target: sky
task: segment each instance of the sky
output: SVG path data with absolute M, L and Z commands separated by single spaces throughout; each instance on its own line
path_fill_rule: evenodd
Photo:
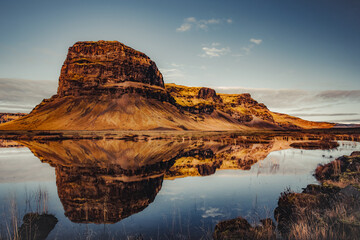
M 67 49 L 77 41 L 94 40 L 117 40 L 146 54 L 155 62 L 164 76 L 164 82 L 192 86 L 205 86 L 215 88 L 217 92 L 230 93 L 238 93 L 249 92 L 257 100 L 266 104 L 270 110 L 292 114 L 310 120 L 339 122 L 344 123 L 360 123 L 360 1 L 352 0 L 316 0 L 290 1 L 286 0 L 218 1 L 210 0 L 174 1 L 170 0 L 66 1 L 0 1 L 0 112 L 28 112 L 40 101 L 55 94 L 62 64 L 66 57 Z

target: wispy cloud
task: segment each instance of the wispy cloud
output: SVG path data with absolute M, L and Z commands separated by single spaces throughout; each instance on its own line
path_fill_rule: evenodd
M 166 64 L 168 65 L 159 69 L 163 75 L 166 82 L 173 81 L 175 82 L 180 80 L 184 78 L 185 77 L 184 70 L 184 66 L 183 64 L 173 63 L 169 63 L 171 64 Z
M 29 112 L 38 104 L 45 98 L 49 97 L 56 93 L 57 85 L 57 81 L 40 81 L 32 80 L 18 79 L 0 78 L 0 112 Z
M 202 57 L 211 57 L 209 58 L 216 57 L 220 57 L 220 56 L 228 54 L 231 51 L 229 47 L 224 47 L 220 48 L 219 46 L 221 45 L 218 43 L 212 43 L 211 46 L 202 47 L 203 54 L 199 55 Z
M 323 91 L 318 94 L 317 93 L 317 97 L 328 100 L 331 99 L 335 99 L 339 100 L 344 99 L 350 99 L 358 101 L 360 101 L 360 90 L 351 90 L 347 91 L 341 90 L 329 90 L 327 91 Z
M 175 81 L 183 78 L 184 76 L 183 71 L 177 68 L 167 68 L 169 69 L 164 68 L 160 69 L 160 70 L 163 75 L 165 80 L 168 81 Z
M 223 212 L 222 214 L 219 208 L 214 208 L 210 207 L 209 209 L 202 209 L 204 210 L 204 214 L 202 214 L 202 218 L 213 218 L 217 217 L 224 216 Z
M 349 124 L 353 123 L 354 124 L 358 124 L 360 123 L 360 119 L 335 119 L 333 120 L 329 120 L 329 122 L 333 122 L 342 123 Z
M 255 46 L 255 45 L 259 45 L 261 44 L 263 40 L 261 39 L 256 39 L 252 38 L 248 41 L 251 43 L 241 48 L 240 52 L 236 53 L 235 52 L 232 56 L 236 57 L 240 57 L 250 55 L 250 54 L 252 50 Z
M 189 17 L 184 19 L 182 25 L 175 30 L 178 32 L 185 32 L 190 30 L 194 28 L 203 30 L 207 31 L 208 30 L 210 25 L 215 25 L 223 23 L 230 24 L 233 22 L 232 19 L 217 19 L 213 18 L 209 19 L 202 19 L 198 20 L 194 17 Z
M 249 41 L 258 45 L 262 43 L 262 39 L 257 39 L 251 38 Z
M 360 115 L 359 113 L 299 113 L 297 114 L 295 113 L 296 116 L 304 117 L 309 116 L 313 117 L 324 116 L 355 116 Z

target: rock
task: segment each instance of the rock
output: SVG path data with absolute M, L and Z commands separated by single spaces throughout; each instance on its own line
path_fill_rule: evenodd
M 360 157 L 360 151 L 356 151 L 352 152 L 350 156 L 353 157 Z
M 203 87 L 201 88 L 200 89 L 198 93 L 198 97 L 197 95 L 198 98 L 207 99 L 211 99 L 215 101 L 220 101 L 221 103 L 221 99 L 220 96 L 217 95 L 215 90 L 210 88 Z
M 262 226 L 253 227 L 249 224 L 247 220 L 241 217 L 233 219 L 219 222 L 215 227 L 213 236 L 215 240 L 256 240 L 265 239 L 269 240 L 276 239 L 275 229 L 275 225 L 273 221 L 269 218 L 261 220 Z
M 44 213 L 45 214 L 33 213 L 28 213 L 24 215 L 23 219 L 23 223 L 20 227 L 18 232 L 19 234 L 19 239 L 21 240 L 25 240 L 29 239 L 34 240 L 45 240 L 49 234 L 54 228 L 58 221 L 56 217 L 52 215 Z
M 357 152 L 353 152 L 350 156 L 344 156 L 340 157 L 333 161 L 327 164 L 318 166 L 315 171 L 315 175 L 318 180 L 323 182 L 329 180 L 333 180 L 340 181 L 344 183 L 348 182 L 349 185 L 352 181 L 360 176 L 360 158 Z
M 320 149 L 324 150 L 329 149 L 333 149 L 338 147 L 340 145 L 336 142 L 332 141 L 310 141 L 306 142 L 297 142 L 290 144 L 291 147 L 299 149 L 313 150 Z
M 254 234 L 252 230 L 252 226 L 249 224 L 247 220 L 241 217 L 237 218 L 220 222 L 215 226 L 214 234 L 213 235 L 215 240 L 230 239 L 254 239 Z
M 83 95 L 98 95 L 102 93 L 113 94 L 117 92 L 123 93 L 125 88 L 130 88 L 131 84 L 125 83 L 140 83 L 136 85 L 132 84 L 133 88 L 142 88 L 142 84 L 164 88 L 163 78 L 155 63 L 146 55 L 127 46 L 117 41 L 104 41 L 92 42 L 89 41 L 85 42 L 78 42 L 69 48 L 67 57 L 62 67 L 59 80 L 58 95 L 63 96 L 72 95 L 76 96 Z
M 349 197 L 359 199 L 360 197 L 360 191 L 358 189 L 351 185 L 349 185 L 344 188 L 340 190 L 339 194 L 344 195 L 342 196 Z

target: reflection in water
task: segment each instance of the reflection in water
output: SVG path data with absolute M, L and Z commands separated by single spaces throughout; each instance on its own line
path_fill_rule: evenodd
M 49 234 L 54 228 L 58 221 L 56 217 L 52 215 L 44 213 L 43 214 L 35 213 L 28 213 L 24 215 L 23 219 L 23 223 L 20 228 L 18 234 L 19 235 L 14 238 L 16 239 L 17 237 L 22 240 L 28 239 L 35 240 L 45 240 Z
M 251 165 L 259 160 L 264 159 L 269 152 L 275 148 L 273 140 L 266 144 L 224 144 L 217 142 L 170 142 L 164 141 L 136 142 L 113 140 L 66 140 L 62 141 L 39 142 L 35 141 L 23 142 L 41 161 L 46 162 L 55 167 L 56 179 L 59 197 L 63 205 L 66 215 L 71 221 L 81 223 L 115 223 L 133 214 L 141 211 L 154 201 L 156 195 L 161 188 L 164 177 L 168 179 L 190 176 L 203 176 L 215 173 L 216 169 L 250 169 Z
M 65 210 L 65 214 L 72 222 L 87 223 L 91 222 L 98 223 L 114 223 L 144 209 L 154 200 L 156 195 L 161 188 L 164 172 L 168 165 L 165 163 L 148 166 L 152 169 L 156 169 L 156 171 L 141 169 L 145 171 L 138 170 L 134 172 L 130 171 L 128 172 L 116 167 L 110 167 L 105 169 L 97 166 L 81 167 L 76 167 L 56 166 L 56 181 L 58 188 L 58 193 Z
M 251 143 L 243 142 L 238 143 L 235 141 L 231 144 L 218 141 L 209 142 L 195 141 L 178 142 L 158 141 L 143 141 L 139 142 L 112 140 L 70 140 L 41 142 L 35 141 L 21 142 L 26 146 L 42 161 L 48 163 L 55 168 L 56 182 L 58 189 L 58 194 L 65 210 L 65 214 L 71 221 L 81 223 L 115 223 L 133 214 L 141 211 L 154 201 L 155 197 L 161 188 L 164 177 L 168 179 L 190 176 L 202 176 L 214 174 L 217 169 L 238 169 L 249 170 L 253 164 L 263 159 L 272 151 L 289 147 L 292 141 L 282 136 L 265 141 L 261 140 L 261 145 L 252 139 Z M 271 171 L 275 171 L 279 167 L 274 165 Z
M 111 140 L 101 141 L 79 140 L 81 141 L 71 141 L 59 142 L 27 142 L 26 144 L 37 157 L 55 167 L 56 179 L 59 197 L 65 210 L 65 214 L 71 221 L 81 223 L 114 223 L 146 208 L 155 198 L 161 187 L 165 172 L 173 163 L 172 159 L 177 155 L 177 151 L 182 151 L 179 145 L 172 145 L 165 142 L 160 147 L 158 142 L 143 144 Z M 176 151 L 168 151 L 167 145 L 172 148 Z M 164 155 L 159 154 L 161 149 Z
M 202 237 L 194 233 L 200 229 L 211 229 L 217 221 L 235 217 L 251 211 L 252 206 L 275 205 L 278 195 L 285 187 L 302 179 L 313 182 L 310 173 L 319 161 L 318 155 L 305 161 L 300 161 L 302 149 L 295 151 L 297 155 L 292 156 L 294 151 L 277 151 L 291 148 L 290 145 L 303 139 L 284 136 L 235 139 L 231 141 L 212 140 L 208 141 L 200 140 L 174 141 L 157 140 L 147 141 L 99 140 L 28 141 L 20 141 L 26 146 L 42 161 L 55 168 L 57 192 L 63 209 L 59 210 L 56 216 L 64 224 L 84 223 L 120 223 L 107 225 L 112 233 L 118 232 L 122 225 L 128 228 L 122 235 L 141 232 L 156 239 L 159 230 L 163 234 L 171 226 L 172 232 L 165 236 L 170 237 L 177 232 L 191 232 L 191 236 Z M 55 230 L 51 234 L 65 236 L 61 230 Z M 190 176 L 205 176 L 212 175 L 205 178 L 184 178 Z M 64 223 L 63 211 L 67 218 L 69 223 Z M 265 186 L 271 180 L 271 186 Z M 308 182 L 294 185 L 301 186 Z M 232 171 L 217 171 L 226 169 Z M 173 217 L 171 212 L 177 212 Z M 96 229 L 95 224 L 91 228 Z

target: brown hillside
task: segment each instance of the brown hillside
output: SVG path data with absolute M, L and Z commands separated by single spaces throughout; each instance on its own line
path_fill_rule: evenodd
M 24 117 L 1 125 L 0 130 L 203 130 L 233 130 L 264 129 L 332 128 L 332 124 L 310 122 L 284 115 L 273 113 L 263 104 L 257 102 L 248 94 L 216 94 L 215 90 L 208 88 L 199 88 L 179 86 L 174 84 L 169 84 L 165 87 L 162 75 L 152 60 L 144 54 L 116 41 L 100 41 L 96 42 L 78 42 L 69 48 L 67 57 L 62 67 L 57 95 L 47 99 L 34 108 L 32 112 Z
M 176 101 L 176 105 L 180 108 L 195 113 L 204 113 L 216 110 L 226 114 L 241 124 L 251 127 L 266 128 L 293 129 L 331 128 L 335 125 L 331 123 L 306 121 L 302 119 L 284 114 L 272 112 L 263 104 L 251 98 L 250 94 L 246 93 L 242 94 L 216 94 L 215 90 L 209 88 L 199 87 L 189 87 L 172 84 L 165 84 L 166 89 Z

